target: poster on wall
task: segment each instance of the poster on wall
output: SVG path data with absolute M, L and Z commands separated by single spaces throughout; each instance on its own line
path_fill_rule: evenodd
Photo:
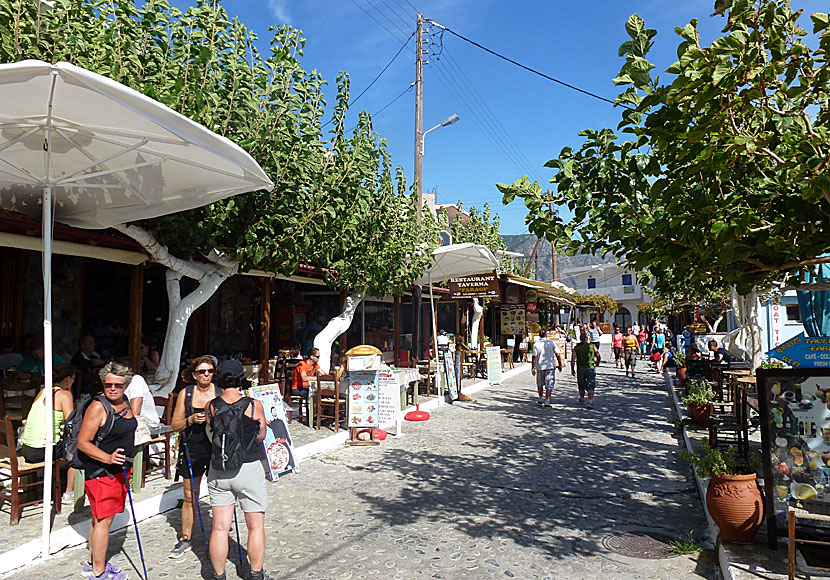
M 379 367 L 378 370 L 350 370 L 348 376 L 349 386 L 349 404 L 348 423 L 349 427 L 378 427 L 379 391 Z M 350 369 L 352 361 L 355 357 L 349 357 Z
M 489 384 L 500 384 L 502 380 L 501 348 L 495 346 L 490 347 L 486 347 L 487 376 Z
M 503 305 L 500 310 L 501 332 L 502 335 L 524 335 L 526 331 L 526 322 L 524 305 Z
M 764 475 L 766 514 L 786 513 L 788 500 L 793 499 L 801 501 L 806 507 L 813 503 L 819 503 L 825 511 L 830 505 L 830 369 L 803 368 L 799 369 L 758 369 L 757 376 L 759 409 L 762 422 L 762 455 Z M 767 517 L 769 529 L 770 545 L 774 544 L 777 532 L 775 517 Z
M 270 481 L 276 481 L 282 475 L 298 470 L 296 458 L 290 434 L 287 425 L 287 419 L 283 403 L 279 383 L 249 388 L 247 392 L 249 396 L 261 402 L 263 406 L 268 427 L 263 444 L 265 448 L 270 474 Z
M 458 379 L 455 366 L 453 353 L 448 352 L 443 354 L 443 361 L 448 390 L 450 401 L 454 401 L 458 400 Z

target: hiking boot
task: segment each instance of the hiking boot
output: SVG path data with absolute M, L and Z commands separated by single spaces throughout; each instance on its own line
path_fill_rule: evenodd
M 215 574 L 215 572 L 214 571 L 213 579 L 216 580 L 225 580 L 227 579 L 226 572 L 224 572 L 220 575 Z
M 594 406 L 593 401 L 589 400 L 587 404 L 587 408 L 592 409 L 593 409 Z
M 545 406 L 544 405 L 543 401 L 539 400 L 536 404 L 541 407 L 541 406 Z
M 251 574 L 251 580 L 264 580 L 265 576 L 264 574 L 264 570 L 261 570 L 256 572 L 252 571 Z
M 553 405 L 549 402 L 545 402 L 544 404 L 543 402 L 543 407 L 547 408 L 551 408 L 552 406 Z
M 94 577 L 93 568 L 92 564 L 86 561 L 83 565 L 81 573 L 81 577 Z M 116 574 L 121 572 L 121 566 L 112 564 L 108 561 L 105 566 L 105 573 L 110 572 Z
M 169 558 L 176 559 L 182 557 L 186 552 L 191 551 L 192 547 L 191 541 L 188 539 L 182 539 L 176 544 L 169 554 Z

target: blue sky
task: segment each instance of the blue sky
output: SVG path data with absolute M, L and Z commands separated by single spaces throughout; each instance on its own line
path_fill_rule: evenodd
M 704 44 L 716 37 L 724 23 L 722 17 L 710 18 L 714 0 L 223 0 L 226 10 L 258 33 L 264 44 L 269 38 L 268 25 L 286 23 L 302 30 L 308 39 L 303 60 L 305 69 L 317 69 L 329 83 L 329 102 L 333 102 L 337 71 L 349 72 L 353 98 L 362 92 L 398 51 L 414 28 L 417 11 L 466 37 L 552 77 L 611 99 L 618 93 L 612 82 L 622 63 L 616 50 L 627 38 L 623 25 L 633 12 L 658 31 L 651 59 L 662 72 L 675 60 L 678 39 L 673 30 L 697 16 Z M 501 217 L 502 234 L 524 233 L 525 207 L 518 202 L 503 207 L 496 183 L 511 182 L 524 174 L 546 186 L 552 172 L 542 166 L 565 146 L 580 146 L 579 129 L 617 126 L 619 112 L 607 103 L 573 91 L 515 67 L 445 32 L 441 56 L 428 55 L 424 73 L 424 131 L 454 113 L 462 119 L 456 124 L 436 130 L 426 137 L 423 174 L 424 191 L 438 190 L 438 202 L 480 206 L 486 201 Z M 405 92 L 415 78 L 413 41 L 355 106 L 353 116 L 362 108 L 373 114 L 397 100 L 373 118 L 375 129 L 387 139 L 394 165 L 403 165 L 411 183 L 414 151 L 414 89 Z M 792 5 L 807 12 L 828 11 L 827 0 L 794 0 Z M 430 50 L 438 51 L 439 36 L 431 37 Z M 801 25 L 811 31 L 809 19 L 804 15 Z M 174 2 L 179 8 L 193 2 L 180 0 Z

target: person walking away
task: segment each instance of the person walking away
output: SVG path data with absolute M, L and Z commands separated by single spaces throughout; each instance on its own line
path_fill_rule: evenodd
M 624 368 L 623 353 L 623 342 L 624 336 L 621 329 L 619 327 L 615 327 L 615 332 L 612 337 L 612 344 L 615 360 L 615 368 Z
M 584 397 L 587 390 L 588 396 L 587 408 L 593 408 L 593 403 L 596 385 L 596 371 L 595 367 L 599 364 L 601 359 L 599 350 L 589 341 L 590 336 L 587 332 L 581 335 L 580 343 L 575 346 L 573 356 L 571 360 L 571 371 L 577 378 L 580 405 L 584 404 Z
M 561 354 L 555 342 L 546 338 L 547 332 L 543 328 L 540 332 L 540 339 L 534 343 L 531 364 L 531 372 L 536 378 L 538 397 L 537 405 L 551 408 L 551 396 L 555 381 L 555 373 L 556 367 L 561 372 L 563 368 Z M 546 396 L 543 401 L 543 389 Z
M 590 336 L 590 341 L 595 347 L 599 353 L 600 347 L 600 338 L 603 333 L 598 324 L 596 320 L 592 321 L 588 332 Z
M 175 480 L 182 476 L 184 497 L 181 518 L 181 537 L 169 554 L 169 558 L 179 558 L 192 548 L 191 540 L 197 500 L 192 491 L 194 487 L 199 491 L 202 477 L 207 472 L 211 454 L 211 442 L 207 434 L 205 408 L 210 401 L 222 394 L 221 389 L 215 386 L 213 381 L 217 365 L 209 355 L 195 358 L 182 373 L 181 377 L 187 386 L 179 392 L 173 413 L 171 426 L 174 431 L 181 431 L 179 455 Z M 187 463 L 189 453 L 190 469 Z M 187 445 L 186 450 L 183 443 Z
M 658 372 L 662 372 L 666 387 L 670 389 L 673 388 L 673 380 L 672 376 L 676 373 L 676 361 L 674 357 L 674 349 L 670 342 L 668 343 L 660 361 L 658 363 Z
M 207 414 L 213 435 L 213 450 L 208 479 L 208 486 L 213 517 L 213 526 L 210 539 L 210 558 L 215 580 L 226 580 L 225 566 L 228 554 L 228 539 L 237 500 L 242 508 L 248 530 L 248 543 L 247 548 L 252 580 L 263 580 L 265 544 L 264 522 L 268 499 L 266 485 L 265 451 L 262 442 L 266 435 L 266 420 L 262 403 L 241 395 L 240 390 L 250 386 L 239 361 L 229 360 L 220 364 L 218 370 L 218 383 L 224 393 L 207 405 Z
M 44 435 L 47 421 L 45 403 L 45 389 L 41 389 L 35 398 L 27 417 L 21 441 L 22 447 L 22 453 L 26 461 L 30 463 L 39 463 L 44 461 L 46 443 Z M 75 408 L 71 388 L 76 376 L 76 368 L 70 365 L 60 365 L 53 370 L 53 412 L 52 416 L 53 434 L 53 442 L 60 442 L 65 421 Z M 70 503 L 74 498 L 74 483 L 75 469 L 70 467 L 68 471 L 66 487 L 62 497 L 63 503 Z M 56 450 L 56 458 L 60 457 Z
M 630 375 L 633 379 L 636 368 L 637 355 L 640 348 L 644 343 L 640 343 L 637 337 L 635 336 L 632 328 L 628 328 L 627 333 L 623 340 L 624 361 L 626 376 Z
M 78 438 L 79 457 L 83 460 L 85 477 L 85 494 L 89 500 L 92 516 L 89 535 L 89 560 L 82 569 L 82 575 L 91 577 L 97 580 L 126 580 L 129 576 L 118 567 L 106 561 L 110 528 L 115 515 L 124 511 L 128 483 L 125 477 L 124 466 L 132 463 L 134 439 L 137 422 L 124 395 L 128 380 L 109 364 L 100 370 L 104 393 L 89 404 L 84 414 Z M 109 431 L 98 441 L 99 431 L 109 425 Z

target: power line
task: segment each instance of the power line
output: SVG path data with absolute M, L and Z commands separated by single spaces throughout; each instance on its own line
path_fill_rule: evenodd
M 615 105 L 614 101 L 555 78 L 518 62 L 492 50 L 430 19 L 425 19 L 430 23 L 479 48 L 491 54 L 516 66 L 553 82 L 610 104 Z
M 412 32 L 412 33 L 403 44 L 394 56 L 386 65 L 363 91 L 354 99 L 349 103 L 350 106 L 355 104 L 375 83 L 393 63 L 401 53 L 406 47 L 414 36 L 416 32 Z
M 415 83 L 413 82 L 397 96 L 383 107 L 371 115 L 372 119 L 377 116 L 393 104 L 414 87 Z M 358 126 L 356 125 L 347 132 L 350 133 Z
M 396 28 L 405 35 L 407 31 L 403 29 L 387 15 L 387 14 L 372 3 L 372 0 L 366 0 L 367 4 L 368 4 L 373 8 L 394 27 Z
M 352 0 L 350 1 L 368 16 L 377 24 L 387 32 L 391 36 L 396 39 L 400 41 L 402 37 L 400 37 L 393 32 L 385 25 L 380 21 L 372 14 L 366 10 L 363 6 L 358 3 L 357 0 Z

